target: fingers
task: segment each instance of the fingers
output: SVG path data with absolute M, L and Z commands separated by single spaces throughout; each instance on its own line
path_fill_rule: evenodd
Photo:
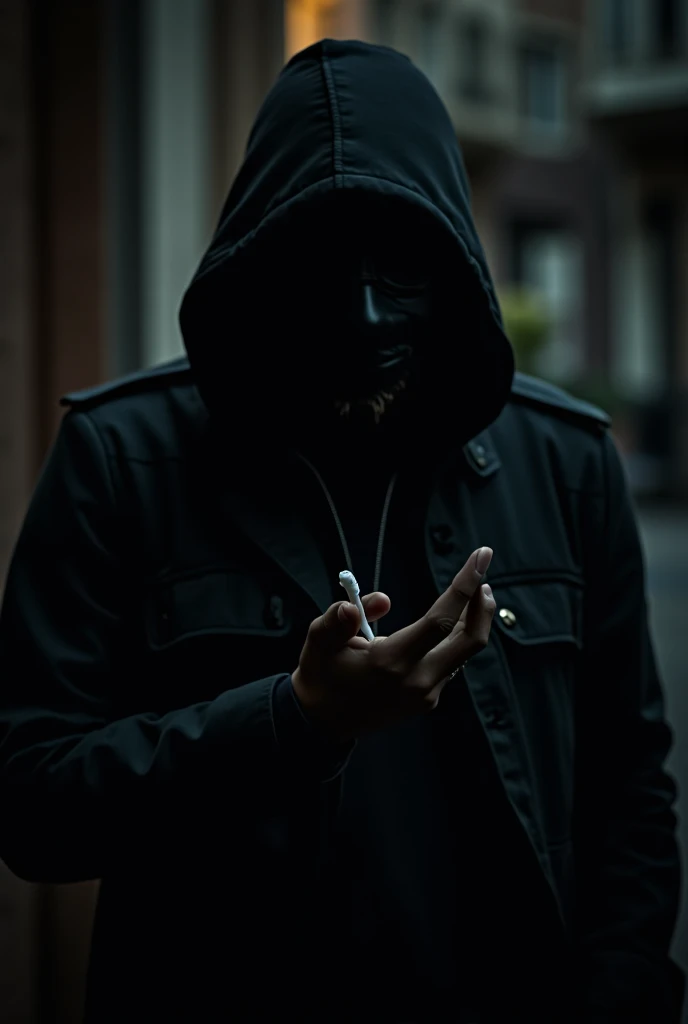
M 485 583 L 478 588 L 473 597 L 466 607 L 463 619 L 464 633 L 468 639 L 474 638 L 479 642 L 483 641 L 487 643 L 492 620 L 496 606 L 491 588 Z
M 482 547 L 472 554 L 454 578 L 448 589 L 442 594 L 421 619 L 392 635 L 389 639 L 388 655 L 406 664 L 413 664 L 425 655 L 451 634 L 466 606 L 479 589 L 480 582 L 490 563 L 493 553 L 490 547 Z
M 369 641 L 362 636 L 356 635 L 348 643 L 348 648 L 356 650 L 371 650 L 382 641 L 388 638 L 385 636 L 377 636 L 371 641 Z
M 381 618 L 389 612 L 391 605 L 390 598 L 385 594 L 381 592 L 374 592 L 361 598 L 366 617 L 369 622 L 375 622 Z
M 378 620 L 388 613 L 392 603 L 386 594 L 379 592 L 374 592 L 363 597 L 362 602 L 366 616 L 369 622 L 374 622 Z M 383 638 L 377 636 L 373 641 L 369 641 L 362 636 L 356 635 L 349 641 L 348 646 L 352 649 L 364 649 L 369 648 Z
M 342 600 L 330 606 L 324 614 L 313 620 L 309 628 L 306 643 L 312 654 L 323 656 L 335 654 L 346 646 L 348 641 L 358 633 L 361 622 L 359 612 L 353 604 Z
M 486 584 L 477 589 L 467 606 L 465 614 L 450 634 L 423 658 L 421 663 L 423 671 L 432 682 L 443 685 L 451 672 L 486 646 L 488 641 L 496 605 L 491 589 Z
M 313 621 L 309 629 L 308 642 L 314 651 L 324 654 L 333 654 L 340 650 L 359 632 L 361 623 L 359 612 L 354 605 L 347 601 L 335 602 L 322 616 Z M 382 592 L 374 592 L 361 598 L 368 622 L 375 622 L 388 613 L 391 606 L 390 598 Z M 369 641 L 361 637 L 360 639 L 364 645 L 368 645 Z

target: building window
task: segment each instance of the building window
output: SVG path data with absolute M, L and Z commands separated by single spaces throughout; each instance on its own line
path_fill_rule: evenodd
M 654 0 L 650 6 L 651 13 L 654 48 L 653 46 L 654 56 L 660 59 L 671 59 L 679 56 L 683 48 L 681 44 L 681 14 L 679 0 Z
M 519 285 L 541 300 L 548 316 L 550 327 L 546 344 L 539 355 L 536 371 L 551 380 L 566 383 L 579 378 L 585 367 L 583 336 L 585 301 L 583 243 L 577 233 L 567 228 L 555 226 L 549 227 L 517 223 L 513 228 L 514 275 Z
M 626 0 L 604 0 L 602 11 L 602 26 L 603 42 L 605 53 L 616 63 L 620 63 L 627 59 L 630 52 L 632 40 L 632 23 L 631 18 L 633 11 L 632 5 Z
M 441 10 L 438 3 L 426 0 L 421 5 L 419 12 L 419 63 L 426 72 L 432 72 L 437 63 L 437 50 Z
M 474 102 L 484 102 L 490 98 L 487 72 L 490 40 L 488 24 L 485 19 L 478 16 L 465 18 L 460 25 L 459 91 L 464 98 Z
M 561 47 L 556 43 L 550 44 L 542 43 L 524 45 L 521 55 L 521 110 L 528 127 L 540 133 L 559 134 L 565 126 L 567 110 L 566 95 L 566 64 Z

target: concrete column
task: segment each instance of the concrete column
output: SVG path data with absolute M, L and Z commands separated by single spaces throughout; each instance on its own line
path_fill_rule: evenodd
M 653 254 L 641 222 L 640 207 L 642 192 L 641 182 L 636 179 L 627 185 L 626 191 L 617 197 L 615 263 L 613 273 L 614 332 L 611 364 L 615 383 L 624 394 L 633 399 L 650 400 L 661 395 L 665 383 L 662 363 L 663 357 L 660 347 L 656 342 L 654 327 L 658 320 L 656 305 L 658 298 L 651 285 L 653 279 L 652 266 Z
M 213 0 L 213 67 L 214 71 L 212 91 L 212 190 L 211 203 L 214 218 L 218 215 L 233 179 L 242 162 L 249 133 L 259 107 L 286 61 L 284 31 L 284 3 L 280 0 Z
M 210 231 L 209 172 L 210 161 L 208 68 L 210 19 L 208 0 L 145 0 L 143 7 L 141 64 L 142 76 L 141 138 L 142 142 L 141 217 L 142 249 L 141 272 L 142 362 L 149 366 L 182 353 L 183 345 L 178 323 L 179 302 L 207 243 Z

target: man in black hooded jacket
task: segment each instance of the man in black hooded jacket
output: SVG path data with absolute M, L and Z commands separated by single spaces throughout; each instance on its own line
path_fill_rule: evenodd
M 87 1021 L 350 1020 L 488 1022 L 678 1022 L 684 979 L 668 956 L 680 888 L 671 780 L 664 767 L 671 740 L 647 624 L 642 556 L 632 506 L 606 414 L 514 369 L 486 262 L 472 222 L 466 179 L 450 119 L 429 82 L 406 58 L 389 49 L 327 40 L 298 54 L 281 73 L 257 119 L 213 241 L 182 303 L 181 322 L 188 358 L 64 399 L 68 412 L 38 484 L 13 556 L 0 621 L 0 854 L 19 877 L 47 884 L 101 878 L 89 978 Z M 359 613 L 338 585 L 338 573 L 348 567 L 360 582 L 367 618 L 386 635 L 365 640 Z

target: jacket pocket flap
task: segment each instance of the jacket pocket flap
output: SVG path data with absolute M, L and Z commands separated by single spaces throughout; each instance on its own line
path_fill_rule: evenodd
M 192 637 L 223 634 L 263 637 L 286 635 L 292 625 L 286 609 L 283 596 L 273 591 L 267 581 L 248 574 L 234 571 L 210 569 L 202 573 L 190 574 L 158 584 L 149 593 L 146 611 L 146 633 L 149 646 L 154 649 L 162 649 Z
M 582 585 L 563 580 L 535 581 L 526 580 L 501 584 L 497 581 L 491 584 L 497 606 L 493 622 L 502 636 L 523 646 L 534 646 L 557 643 L 572 644 L 582 648 L 582 609 L 583 594 Z

